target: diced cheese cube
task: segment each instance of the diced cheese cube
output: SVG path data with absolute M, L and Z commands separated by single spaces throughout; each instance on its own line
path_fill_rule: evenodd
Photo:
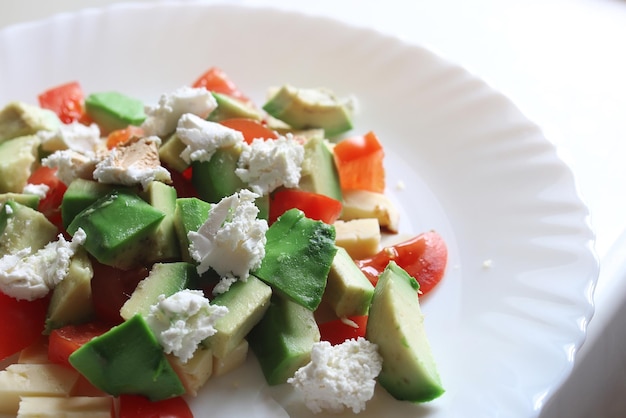
M 371 218 L 365 218 L 346 221 L 337 221 L 334 223 L 336 234 L 336 245 L 345 248 L 352 258 L 357 259 L 367 258 L 374 255 L 378 252 L 381 238 L 380 227 L 377 219 Z
M 193 357 L 184 363 L 177 357 L 173 355 L 168 355 L 169 361 L 181 380 L 188 394 L 192 396 L 196 396 L 198 391 L 213 374 L 213 363 L 214 363 L 212 350 L 204 348 L 200 348 L 194 352 Z
M 9 414 L 14 415 L 18 412 L 20 397 L 33 396 L 62 397 L 68 396 L 79 376 L 78 372 L 61 365 L 51 364 L 14 364 L 9 366 L 4 370 L 0 372 L 0 414 Z
M 216 377 L 226 374 L 235 369 L 245 362 L 247 356 L 249 343 L 244 339 L 227 355 L 223 358 L 214 357 L 213 366 L 213 375 Z
M 100 397 L 71 397 L 67 398 L 53 397 L 22 397 L 17 414 L 17 418 L 82 418 L 87 416 L 91 418 L 109 418 L 113 417 L 113 398 L 108 396 Z
M 343 192 L 343 207 L 341 219 L 345 221 L 349 220 L 367 218 L 376 218 L 380 226 L 385 227 L 392 232 L 398 232 L 399 216 L 398 210 L 387 196 L 383 194 L 365 190 L 349 190 Z

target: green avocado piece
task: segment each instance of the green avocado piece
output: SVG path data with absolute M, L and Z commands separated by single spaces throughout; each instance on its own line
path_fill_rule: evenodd
M 55 240 L 58 233 L 57 227 L 48 220 L 41 212 L 12 200 L 0 205 L 0 257 L 9 254 L 13 254 L 30 246 L 32 253 L 42 248 L 51 241 Z
M 319 128 L 324 129 L 326 136 L 333 137 L 352 129 L 352 108 L 349 101 L 338 99 L 333 93 L 326 89 L 318 89 L 298 88 L 288 85 L 284 85 L 275 92 L 263 106 L 264 110 L 269 114 L 296 129 L 306 129 Z
M 248 341 L 259 362 L 265 377 L 269 385 L 276 385 L 284 383 L 301 367 L 307 364 L 310 360 L 312 345 L 320 340 L 320 333 L 312 311 L 290 300 L 279 295 L 274 295 L 265 316 L 253 329 L 248 336 Z
M 95 312 L 93 305 L 91 287 L 91 280 L 93 276 L 93 270 L 90 258 L 85 250 L 81 247 L 79 247 L 71 260 L 67 274 L 63 280 L 53 289 L 46 317 L 44 334 L 48 334 L 53 330 L 69 324 L 78 324 L 86 322 L 93 317 Z
M 103 134 L 107 134 L 117 129 L 122 129 L 130 125 L 138 126 L 145 120 L 144 103 L 141 101 L 118 92 L 112 91 L 90 94 L 85 100 L 85 110 L 87 114 L 92 120 L 98 124 Z
M 323 222 L 306 218 L 300 209 L 291 209 L 278 218 L 268 229 L 266 233 L 266 254 L 259 269 L 251 272 L 256 276 L 292 300 L 313 311 L 319 306 L 325 289 L 328 274 L 337 249 L 335 245 L 335 231 L 334 227 Z
M 409 274 L 395 263 L 391 261 L 379 277 L 369 311 L 369 317 L 366 328 L 366 337 L 369 341 L 378 345 L 378 349 L 383 361 L 382 370 L 377 381 L 396 399 L 414 402 L 425 402 L 433 400 L 444 393 L 436 365 L 424 327 L 423 318 L 418 299 L 418 284 Z
M 149 244 L 152 248 L 148 257 L 148 262 L 158 262 L 171 261 L 180 259 L 180 250 L 179 243 L 175 228 L 175 215 L 177 195 L 177 190 L 173 187 L 158 181 L 152 181 L 148 186 L 146 193 L 146 199 L 152 206 L 165 214 L 165 216 L 151 235 Z
M 367 315 L 374 292 L 374 287 L 344 248 L 338 247 L 329 272 L 326 289 L 324 295 L 324 299 L 339 318 L 355 315 Z
M 212 351 L 216 358 L 223 359 L 237 347 L 255 325 L 259 322 L 266 312 L 270 302 L 272 290 L 269 286 L 253 276 L 249 276 L 245 281 L 237 281 L 225 292 L 216 296 L 212 301 L 212 304 L 228 307 L 228 314 L 216 321 L 215 326 L 217 332 L 205 340 L 206 344 Z
M 21 102 L 11 102 L 0 111 L 0 143 L 9 139 L 36 134 L 40 130 L 56 131 L 62 124 L 57 115 L 52 111 Z
M 215 110 L 206 118 L 210 121 L 218 122 L 224 120 L 232 118 L 244 118 L 258 120 L 262 120 L 262 115 L 260 111 L 249 104 L 227 95 L 214 92 L 210 92 L 216 100 L 217 106 Z
M 136 315 L 128 320 L 86 343 L 69 356 L 69 363 L 90 382 L 96 387 L 111 395 L 131 394 L 142 395 L 153 401 L 157 401 L 170 398 L 184 394 L 185 390 L 181 381 L 170 364 L 155 336 L 144 319 L 141 315 Z
M 28 182 L 32 168 L 38 162 L 38 149 L 40 142 L 39 138 L 35 135 L 28 135 L 10 139 L 0 143 L 0 193 L 5 193 L 10 192 L 17 193 L 21 193 Z
M 186 147 L 186 146 L 178 136 L 174 133 L 165 140 L 159 148 L 159 158 L 162 163 L 167 165 L 168 168 L 181 172 L 185 171 L 190 166 L 180 155 Z
M 79 213 L 68 226 L 67 231 L 72 235 L 81 227 L 87 235 L 84 246 L 91 255 L 104 264 L 122 269 L 129 269 L 143 264 L 148 257 L 152 248 L 146 245 L 151 235 L 165 216 L 163 212 L 155 208 L 143 200 L 135 193 L 125 190 L 116 189 L 99 199 Z
M 21 204 L 29 207 L 33 209 L 37 209 L 39 204 L 40 199 L 39 196 L 33 194 L 17 193 L 10 192 L 6 193 L 0 193 L 0 204 L 5 203 L 10 200 L 14 201 Z
M 113 185 L 102 183 L 92 180 L 77 178 L 69 185 L 63 196 L 61 207 L 61 212 L 63 224 L 66 229 L 76 216 L 76 215 L 102 197 L 111 192 L 115 188 Z
M 189 263 L 183 262 L 173 262 L 171 263 L 154 263 L 148 276 L 139 283 L 129 298 L 124 304 L 120 310 L 120 314 L 123 319 L 127 320 L 138 314 L 147 317 L 150 312 L 150 307 L 158 302 L 158 297 L 162 294 L 168 297 L 186 288 L 199 279 L 195 266 Z
M 187 198 L 177 198 L 174 216 L 174 224 L 182 259 L 188 262 L 197 264 L 193 259 L 189 253 L 189 244 L 188 233 L 192 231 L 196 232 L 207 219 L 212 204 L 197 198 L 191 197 Z
M 304 148 L 305 152 L 302 167 L 302 174 L 299 185 L 300 189 L 314 193 L 325 195 L 341 202 L 343 200 L 338 171 L 333 154 L 326 139 L 315 137 L 310 139 L 305 143 Z

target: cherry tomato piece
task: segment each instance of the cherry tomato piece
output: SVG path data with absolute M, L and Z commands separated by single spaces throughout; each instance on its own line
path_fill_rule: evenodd
M 76 121 L 82 121 L 85 112 L 84 105 L 84 94 L 82 88 L 78 82 L 72 81 L 47 90 L 43 92 L 38 96 L 38 100 L 41 107 L 55 112 L 59 117 L 63 123 L 70 123 Z
M 336 144 L 333 150 L 340 180 L 342 190 L 367 190 L 380 193 L 383 193 L 385 188 L 385 172 L 383 164 L 384 154 L 383 148 L 376 135 L 372 132 L 369 132 L 364 135 L 351 137 L 342 140 Z
M 109 324 L 93 322 L 76 325 L 68 325 L 54 330 L 49 334 L 48 354 L 48 358 L 51 362 L 67 366 L 72 367 L 68 360 L 70 355 L 79 348 L 93 338 L 100 335 L 109 330 L 111 326 Z
M 5 359 L 27 347 L 35 343 L 40 338 L 45 326 L 45 320 L 49 301 L 49 297 L 32 300 L 34 301 L 19 300 L 0 292 L 0 336 L 0 361 Z
M 368 317 L 366 314 L 361 316 L 351 316 L 345 319 L 347 320 L 337 319 L 319 324 L 320 338 L 323 341 L 327 341 L 334 345 L 340 344 L 349 339 L 356 339 L 359 337 L 365 337 L 366 328 Z
M 281 215 L 288 210 L 293 208 L 297 208 L 303 211 L 306 217 L 324 222 L 330 224 L 334 223 L 340 216 L 342 208 L 341 202 L 337 200 L 324 195 L 293 189 L 284 189 L 274 192 L 270 199 L 269 219 L 268 221 L 271 225 Z
M 255 138 L 272 139 L 276 139 L 278 136 L 275 131 L 271 130 L 260 122 L 252 119 L 244 118 L 231 118 L 220 121 L 220 124 L 239 131 L 243 134 L 245 140 L 249 145 Z
M 119 396 L 119 418 L 193 418 L 193 414 L 185 399 L 181 397 L 176 397 L 160 401 L 153 402 L 143 396 L 124 394 Z

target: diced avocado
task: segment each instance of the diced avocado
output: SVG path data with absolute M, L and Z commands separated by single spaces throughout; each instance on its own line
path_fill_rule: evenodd
M 84 245 L 88 252 L 96 258 L 101 263 L 122 269 L 129 269 L 142 264 L 147 259 L 147 254 L 151 249 L 145 245 L 151 235 L 165 216 L 165 214 L 144 201 L 136 194 L 126 190 L 115 190 L 96 201 L 77 215 L 67 228 L 68 233 L 72 235 L 81 227 L 87 235 Z
M 224 358 L 237 347 L 250 331 L 261 319 L 268 308 L 272 291 L 270 287 L 253 276 L 249 276 L 246 281 L 237 281 L 225 292 L 218 295 L 212 300 L 212 304 L 228 307 L 228 313 L 217 321 L 215 325 L 217 332 L 205 340 L 207 346 L 212 350 L 215 357 Z
M 11 200 L 34 209 L 37 209 L 39 204 L 40 199 L 39 196 L 33 194 L 17 193 L 10 192 L 6 193 L 0 193 L 0 204 L 4 203 Z
M 69 357 L 69 363 L 96 387 L 114 396 L 125 394 L 132 394 L 143 395 L 153 401 L 166 399 L 184 394 L 185 390 L 181 381 L 169 363 L 162 348 L 143 317 L 138 314 L 128 320 L 84 344 Z
M 127 320 L 138 314 L 147 317 L 150 312 L 150 307 L 158 302 L 158 297 L 161 295 L 168 297 L 186 288 L 192 283 L 198 279 L 198 275 L 195 266 L 189 263 L 183 262 L 175 262 L 171 263 L 154 263 L 148 276 L 139 283 L 130 297 L 124 304 L 120 310 L 120 314 L 123 319 Z
M 172 134 L 159 148 L 159 158 L 161 162 L 165 164 L 171 169 L 182 172 L 189 167 L 188 163 L 179 156 L 186 147 L 186 146 L 176 134 Z
M 214 357 L 211 350 L 201 345 L 200 345 L 191 358 L 184 364 L 179 358 L 172 354 L 168 354 L 168 360 L 180 378 L 185 388 L 186 392 L 189 396 L 195 397 L 197 393 L 212 375 L 214 375 Z
M 120 93 L 112 91 L 113 92 L 103 92 L 90 94 L 85 100 L 85 110 L 87 114 L 93 121 L 97 123 L 101 130 L 105 135 L 117 129 L 122 129 L 130 125 L 140 125 L 146 118 L 143 102 L 139 100 Z
M 33 252 L 42 248 L 51 241 L 55 240 L 58 231 L 57 227 L 48 220 L 42 213 L 27 206 L 22 205 L 14 201 L 8 201 L 0 206 L 0 257 L 7 254 L 13 254 L 25 248 L 30 247 Z
M 319 194 L 325 195 L 339 201 L 342 201 L 342 192 L 337 168 L 334 157 L 327 140 L 320 138 L 312 138 L 307 141 L 304 146 L 305 153 L 302 168 L 302 174 L 299 185 L 299 189 Z
M 332 263 L 328 277 L 326 289 L 324 295 L 324 299 L 332 308 L 338 317 L 345 317 L 355 315 L 366 315 L 369 309 L 370 303 L 374 293 L 374 287 L 359 268 L 344 248 L 338 248 Z
M 295 129 L 300 129 L 323 128 L 327 137 L 333 137 L 352 129 L 352 107 L 350 101 L 338 99 L 333 93 L 326 89 L 318 89 L 298 88 L 288 85 L 284 85 L 273 94 L 267 102 L 263 105 L 263 109 L 272 116 L 283 121 Z
M 216 357 L 213 358 L 213 363 L 212 370 L 213 376 L 218 377 L 228 373 L 243 364 L 246 360 L 249 348 L 249 344 L 247 340 L 243 339 L 228 355 L 221 359 Z
M 301 367 L 309 362 L 313 343 L 320 341 L 320 333 L 312 312 L 306 308 L 290 300 L 279 295 L 274 295 L 266 314 L 256 327 L 249 334 L 248 341 L 259 362 L 268 384 L 273 385 L 285 383 Z
M 219 202 L 223 198 L 229 196 L 248 186 L 235 174 L 238 160 L 241 153 L 241 147 L 218 148 L 209 161 L 198 161 L 192 162 L 192 183 L 198 193 L 199 197 L 208 202 L 215 203 Z
M 210 121 L 218 122 L 226 119 L 235 118 L 244 118 L 258 120 L 262 120 L 262 115 L 260 111 L 249 104 L 227 95 L 214 92 L 211 92 L 216 100 L 217 106 L 215 110 L 206 118 Z
M 148 186 L 146 191 L 147 195 L 147 200 L 152 206 L 165 214 L 165 216 L 151 235 L 149 244 L 152 248 L 148 256 L 148 262 L 160 262 L 180 259 L 180 250 L 179 243 L 175 228 L 174 222 L 176 206 L 177 193 L 175 188 L 158 181 L 152 181 Z
M 65 228 L 72 222 L 76 215 L 102 197 L 114 190 L 114 186 L 109 184 L 102 183 L 92 180 L 77 178 L 69 185 L 63 196 L 61 207 L 62 220 Z
M 34 106 L 21 102 L 11 102 L 0 111 L 0 144 L 6 140 L 23 136 L 33 135 L 42 130 L 56 130 L 61 126 L 61 122 L 55 113 L 49 110 Z
M 188 233 L 191 231 L 197 231 L 203 223 L 207 220 L 209 211 L 212 204 L 197 198 L 192 197 L 188 198 L 177 198 L 174 218 L 174 224 L 182 259 L 191 263 L 195 263 L 189 252 L 189 244 Z
M 7 140 L 0 143 L 0 193 L 12 192 L 17 193 L 21 193 L 26 185 L 31 174 L 32 167 L 38 162 L 38 149 L 40 142 L 39 138 L 35 135 L 29 135 Z
M 316 221 L 305 217 L 303 212 L 298 209 L 291 209 L 278 218 L 269 228 L 266 234 L 266 254 L 259 269 L 251 273 L 272 286 L 276 290 L 310 310 L 315 310 L 321 301 L 324 291 L 329 270 L 337 249 L 334 243 L 335 236 L 334 227 L 320 221 Z
M 444 392 L 423 323 L 423 318 L 418 299 L 418 283 L 392 260 L 381 275 L 375 288 L 366 329 L 366 338 L 377 345 L 383 360 L 382 370 L 378 378 L 379 383 L 396 399 L 414 402 L 425 402 L 435 399 Z
M 93 316 L 94 311 L 91 288 L 91 280 L 93 276 L 93 268 L 89 257 L 86 251 L 80 246 L 71 260 L 67 275 L 53 290 L 47 313 L 44 333 L 47 334 L 54 329 L 59 328 L 68 324 L 79 324 L 87 321 Z

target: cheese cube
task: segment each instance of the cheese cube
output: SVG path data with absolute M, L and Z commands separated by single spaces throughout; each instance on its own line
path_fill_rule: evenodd
M 108 396 L 102 397 L 72 397 L 68 398 L 52 397 L 22 397 L 17 414 L 17 418 L 82 418 L 87 416 L 91 418 L 111 418 L 113 415 L 113 398 Z
M 398 233 L 399 218 L 400 218 L 398 210 L 391 201 L 385 194 L 364 190 L 349 190 L 343 192 L 343 206 L 341 219 L 345 221 L 356 219 L 369 218 L 376 218 L 380 226 L 386 228 L 391 232 Z
M 371 218 L 365 218 L 346 221 L 337 221 L 334 223 L 336 234 L 336 245 L 345 249 L 353 259 L 360 259 L 369 257 L 374 255 L 378 252 L 381 238 L 380 227 L 377 219 Z

